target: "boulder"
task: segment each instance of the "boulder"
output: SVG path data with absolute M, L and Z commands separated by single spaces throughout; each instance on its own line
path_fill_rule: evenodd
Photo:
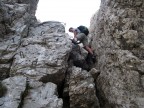
M 31 89 L 29 90 L 28 94 L 24 99 L 23 108 L 62 108 L 63 106 L 63 100 L 60 98 L 58 98 L 57 87 L 56 85 L 50 82 L 49 82 L 45 84 L 40 83 L 36 83 L 35 87 L 34 85 L 32 86 L 30 82 L 30 85 L 29 85 Z M 34 84 L 34 83 L 35 82 L 31 83 Z
M 24 75 L 31 79 L 31 78 L 37 80 L 44 82 L 52 82 L 57 84 L 63 81 L 67 67 L 68 66 L 66 61 L 68 60 L 69 54 L 71 50 L 71 43 L 67 36 L 64 32 L 64 28 L 63 25 L 58 22 L 46 22 L 44 23 L 30 28 L 29 35 L 28 37 L 23 39 L 21 45 L 21 47 L 17 50 L 17 54 L 14 56 L 14 60 L 11 69 L 11 75 L 14 75 L 19 74 Z
M 20 76 L 14 76 L 16 77 L 11 77 L 2 81 L 2 85 L 4 86 L 6 91 L 3 97 L 0 98 L 0 108 L 19 108 L 21 106 L 24 93 L 26 89 L 26 83 L 27 85 L 26 81 L 26 77 Z
M 66 92 L 68 92 L 70 101 L 69 100 L 70 104 L 70 108 L 100 108 L 99 105 L 99 103 L 96 95 L 96 91 L 95 87 L 94 80 L 91 75 L 90 73 L 85 70 L 83 70 L 80 68 L 73 66 L 75 67 L 73 67 L 68 71 L 69 73 L 67 79 L 68 77 L 67 82 L 67 86 L 65 87 L 67 87 L 64 91 L 64 96 L 66 96 Z

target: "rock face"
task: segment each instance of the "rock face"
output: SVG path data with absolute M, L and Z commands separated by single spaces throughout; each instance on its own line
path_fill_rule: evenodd
M 59 96 L 58 92 L 57 87 L 61 86 L 62 82 L 63 82 L 68 65 L 67 61 L 71 50 L 71 43 L 69 39 L 67 34 L 65 34 L 65 29 L 63 25 L 59 22 L 45 22 L 39 24 L 36 20 L 35 16 L 35 11 L 37 6 L 38 0 L 0 0 L 0 83 L 2 80 L 2 84 L 0 84 L 0 91 L 2 91 L 0 94 L 0 108 L 34 108 L 32 107 L 39 108 L 63 108 L 63 100 Z M 4 89 L 7 92 L 3 92 Z
M 18 76 L 14 77 L 11 77 L 2 81 L 3 87 L 4 85 L 7 89 L 6 90 L 7 93 L 3 96 L 5 97 L 0 98 L 0 108 L 16 108 L 20 107 L 22 99 L 22 94 L 23 96 L 25 89 L 26 91 L 26 77 Z
M 68 55 L 71 50 L 71 44 L 67 37 L 64 33 L 64 28 L 60 23 L 56 22 L 48 22 L 46 23 L 41 24 L 34 26 L 36 27 L 30 27 L 29 30 L 29 34 L 27 38 L 23 38 L 21 43 L 21 47 L 17 50 L 11 69 L 11 71 L 10 75 L 15 75 L 19 74 L 27 76 L 30 79 L 34 79 L 39 80 L 43 82 L 52 82 L 56 84 L 60 83 L 64 78 L 67 67 L 67 62 L 64 62 L 68 60 Z
M 96 82 L 100 104 L 101 108 L 144 108 L 144 88 L 143 83 L 144 67 L 143 69 L 144 63 L 144 55 L 143 57 L 144 51 L 144 35 L 143 37 L 144 31 L 144 1 L 142 0 L 103 0 L 101 4 L 99 12 L 95 14 L 91 20 L 91 31 L 93 36 L 93 40 L 92 44 L 98 56 L 98 62 L 96 66 L 101 72 Z
M 29 12 L 34 15 L 37 8 L 37 2 L 38 4 L 39 0 L 1 0 L 3 3 L 8 4 L 12 4 L 16 3 L 21 4 L 25 4 L 29 5 Z
M 46 85 L 38 84 L 37 83 L 37 87 L 33 87 L 31 86 L 33 89 L 30 90 L 29 95 L 25 98 L 24 103 L 24 104 L 23 108 L 62 108 L 63 104 L 63 103 L 62 99 L 60 99 L 56 96 L 58 95 L 57 92 L 57 86 L 55 84 L 48 82 L 50 83 L 44 84 Z
M 20 46 L 22 37 L 23 37 L 27 36 L 28 28 L 29 26 L 33 15 L 30 15 L 29 8 L 29 4 L 19 4 L 14 2 L 10 3 L 12 2 L 3 1 L 7 3 L 5 4 L 0 1 L 0 11 L 1 9 L 0 16 L 1 16 L 0 23 L 0 56 L 0 65 L 1 63 L 0 69 L 0 73 L 2 77 L 0 79 L 3 79 L 9 77 L 9 73 L 10 67 L 12 63 L 13 56 L 14 56 L 16 51 L 19 47 Z
M 51 22 L 51 21 L 40 23 L 36 20 L 35 16 L 38 0 L 0 0 L 0 108 L 144 108 L 144 35 L 144 0 L 102 0 L 101 6 L 99 12 L 92 17 L 90 30 L 92 38 L 91 42 L 97 56 L 97 63 L 95 64 L 95 68 L 91 69 L 90 64 L 83 65 L 88 52 L 79 51 L 71 52 L 72 48 L 72 44 L 65 32 L 65 26 L 59 22 Z M 69 54 L 72 54 L 73 64 L 70 63 L 69 58 Z M 89 72 L 85 70 L 90 70 Z
M 80 108 L 99 108 L 99 103 L 97 98 L 96 95 L 94 80 L 91 75 L 91 74 L 86 71 L 87 70 L 84 70 L 80 69 L 82 68 L 72 67 L 70 72 L 69 75 L 69 80 L 68 78 L 69 85 L 68 83 L 69 87 L 68 90 L 69 88 L 70 104 L 70 108 L 77 108 L 75 107 Z

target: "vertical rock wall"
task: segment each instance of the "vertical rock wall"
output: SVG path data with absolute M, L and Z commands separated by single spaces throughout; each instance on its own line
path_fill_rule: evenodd
M 57 86 L 60 86 L 64 79 L 67 67 L 68 67 L 67 61 L 71 50 L 71 43 L 68 37 L 65 33 L 65 29 L 63 25 L 59 22 L 45 22 L 40 24 L 36 21 L 35 14 L 36 9 L 38 0 L 0 0 L 0 83 L 1 81 L 0 90 L 1 93 L 0 98 L 0 108 L 59 108 L 63 108 L 63 100 L 59 97 L 58 90 Z
M 144 108 L 144 83 L 143 85 L 144 77 L 144 55 L 143 57 L 144 51 L 144 1 L 142 0 L 101 0 L 100 10 L 92 17 L 91 22 L 91 26 L 90 28 L 93 36 L 93 40 L 92 45 L 97 55 L 98 61 L 96 66 L 101 72 L 96 82 L 100 104 L 101 108 Z
M 30 9 L 29 12 L 34 15 L 35 15 L 36 9 L 37 9 L 37 5 L 39 1 L 40 0 L 0 0 L 5 4 L 16 4 L 14 3 L 23 4 L 28 4 Z
M 65 33 L 65 29 L 64 25 L 59 22 L 55 22 L 49 21 L 41 23 L 37 22 L 35 17 L 35 13 L 37 6 L 38 0 L 0 0 L 0 108 L 95 108 L 99 108 L 99 103 L 96 94 L 94 79 L 88 71 L 69 65 L 68 60 L 70 53 L 72 49 L 72 44 L 69 38 L 68 34 Z M 84 58 L 82 54 L 86 55 L 88 53 L 78 49 L 78 53 L 81 52 L 83 62 Z M 94 76 L 96 71 L 92 71 Z M 64 88 L 66 91 L 62 92 Z M 77 56 L 75 53 L 73 56 Z M 70 69 L 72 71 L 66 71 Z M 64 82 L 66 86 L 64 86 Z
M 38 0 L 0 0 L 0 79 L 3 89 L 0 90 L 5 90 L 4 94 L 0 96 L 0 107 L 5 108 L 62 108 L 64 101 L 60 98 L 65 96 L 58 96 L 57 88 L 62 89 L 61 85 L 65 79 L 66 87 L 67 88 L 64 92 L 69 99 L 64 107 L 91 108 L 99 108 L 99 101 L 100 103 L 100 108 L 144 108 L 144 102 L 144 51 L 144 0 L 102 0 L 100 10 L 93 17 L 91 21 L 91 35 L 93 36 L 92 45 L 97 55 L 97 62 L 96 66 L 100 71 L 100 76 L 95 69 L 89 72 L 76 67 L 69 67 L 70 71 L 67 72 L 67 78 L 65 78 L 68 65 L 67 61 L 71 50 L 71 43 L 66 34 L 64 26 L 59 22 L 50 22 L 38 23 L 34 15 L 37 7 Z M 95 89 L 94 78 L 96 81 L 96 91 Z M 96 93 L 97 95 L 99 100 L 97 100 Z M 93 74 L 94 80 L 92 77 Z
M 19 47 L 21 43 L 21 40 L 22 38 L 27 36 L 28 30 L 31 20 L 32 16 L 29 11 L 29 5 L 27 4 L 21 4 L 13 2 L 12 3 L 10 2 L 4 1 L 0 1 L 0 17 L 1 15 L 0 24 L 0 30 L 1 28 L 0 35 L 0 68 L 0 72 L 1 76 L 0 79 L 3 79 L 9 77 L 10 65 L 11 67 L 13 56 L 14 56 L 16 51 Z

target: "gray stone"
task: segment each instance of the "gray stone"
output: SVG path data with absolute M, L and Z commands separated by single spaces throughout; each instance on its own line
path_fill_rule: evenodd
M 4 15 L 6 12 L 4 8 L 5 8 L 3 3 L 0 1 L 0 22 L 3 22 L 4 20 Z M 0 38 L 3 38 L 5 33 L 6 33 L 5 25 L 2 23 L 0 23 Z
M 36 25 L 32 27 L 30 27 L 29 34 L 29 36 L 34 37 L 35 36 L 39 36 L 40 37 L 46 34 L 57 33 L 65 33 L 65 29 L 63 25 L 59 22 L 55 21 L 46 21 L 48 22 L 44 22 Z
M 37 3 L 38 5 L 39 0 L 1 0 L 3 3 L 8 4 L 12 4 L 16 3 L 23 4 L 21 3 L 28 4 L 30 5 L 30 9 L 29 12 L 34 15 L 35 15 L 35 12 L 37 8 Z
M 17 0 L 0 0 L 3 2 L 8 4 L 17 3 L 19 1 Z
M 63 106 L 63 102 L 61 98 L 58 98 L 57 90 L 57 86 L 55 84 L 48 82 L 48 83 L 41 85 L 38 86 L 40 87 L 35 87 L 30 89 L 28 94 L 29 95 L 25 97 L 24 102 L 23 108 L 62 108 Z
M 71 50 L 71 43 L 64 33 L 61 33 L 62 30 L 63 32 L 63 27 L 60 23 L 54 22 L 48 22 L 37 26 L 30 29 L 29 33 L 29 37 L 23 39 L 21 45 L 21 46 L 17 51 L 17 53 L 14 58 L 14 61 L 11 68 L 11 75 L 22 74 L 20 75 L 25 75 L 30 78 L 35 78 L 33 79 L 39 80 L 43 82 L 47 82 L 60 83 L 64 78 L 67 67 L 67 62 L 69 54 Z
M 72 68 L 69 74 L 69 81 L 68 79 L 69 89 L 68 87 L 69 91 L 70 103 L 70 108 L 77 108 L 75 107 L 80 108 L 99 108 L 99 104 L 98 100 L 96 96 L 96 92 L 95 87 L 94 80 L 89 72 L 86 71 L 81 69 L 82 68 L 73 67 Z
M 144 87 L 144 76 L 142 76 L 141 79 L 142 86 Z
M 19 2 L 27 4 L 31 5 L 30 6 L 30 11 L 29 9 L 30 13 L 31 14 L 35 15 L 37 9 L 37 5 L 39 1 L 40 0 L 19 0 Z
M 89 72 L 95 80 L 96 80 L 100 73 L 100 71 L 95 68 L 92 68 Z
M 144 94 L 143 90 L 144 84 L 143 85 L 144 77 L 143 79 L 144 71 L 144 0 L 102 0 L 100 10 L 91 18 L 90 37 L 92 37 L 90 42 L 97 55 L 98 60 L 96 66 L 89 72 L 85 71 L 80 68 L 72 67 L 72 70 L 67 71 L 66 83 L 66 87 L 64 91 L 64 97 L 70 96 L 70 108 L 77 108 L 81 107 L 86 108 L 92 108 L 99 107 L 98 99 L 102 108 L 144 108 Z M 58 96 L 56 83 L 59 87 L 63 80 L 64 80 L 68 65 L 67 61 L 71 50 L 71 43 L 66 34 L 64 26 L 59 22 L 52 22 L 52 21 L 41 23 L 37 22 L 34 15 L 37 7 L 38 0 L 0 0 L 0 72 L 2 83 L 7 89 L 6 95 L 1 95 L 0 102 L 0 108 L 17 108 L 21 107 L 28 108 L 63 108 L 63 101 Z M 84 54 L 79 56 L 79 53 L 72 54 L 82 62 L 76 62 L 79 64 L 84 64 L 83 62 L 87 54 L 88 53 L 78 50 Z M 28 88 L 26 88 L 26 78 L 27 76 Z M 27 91 L 27 96 L 22 94 Z M 2 80 L 10 76 L 12 76 L 6 80 Z M 95 78 L 96 84 L 93 83 Z M 96 96 L 96 92 L 97 92 L 98 100 Z M 95 85 L 96 85 L 97 91 L 95 89 Z M 84 68 L 87 65 L 83 65 Z
M 37 25 L 36 19 L 34 15 L 37 7 L 38 0 L 0 0 L 0 36 L 1 34 L 0 41 L 0 70 L 1 80 L 5 79 L 1 84 L 7 88 L 6 94 L 1 94 L 4 92 L 1 92 L 0 96 L 4 96 L 0 98 L 0 108 L 19 108 L 21 107 L 30 108 L 34 107 L 39 108 L 63 108 L 63 100 L 58 98 L 57 89 L 57 85 L 50 83 L 45 84 L 41 83 L 50 81 L 56 83 L 60 83 L 64 78 L 67 67 L 67 61 L 69 54 L 71 50 L 71 42 L 67 39 L 64 26 L 59 22 L 48 22 L 42 23 Z M 28 82 L 27 89 L 26 87 L 26 78 L 27 76 Z M 10 78 L 6 79 L 5 78 L 11 76 Z M 35 81 L 39 80 L 43 82 Z M 21 76 L 17 76 L 20 74 Z M 11 73 L 10 71 L 11 68 Z
M 3 86 L 5 86 L 7 90 L 5 95 L 4 96 L 0 98 L 0 104 L 1 102 L 0 108 L 17 108 L 21 105 L 22 97 L 22 96 L 26 89 L 26 77 L 18 76 L 14 76 L 16 77 L 11 77 L 2 81 Z
M 1 64 L 0 67 L 0 80 L 7 79 L 5 78 L 9 77 L 9 72 L 11 64 Z
M 4 40 L 0 43 L 0 56 L 1 54 L 0 59 L 0 63 L 3 64 L 10 63 L 11 60 L 15 54 L 18 47 L 19 47 L 20 43 L 20 36 L 13 35 L 15 36 L 11 35 L 12 36 Z
M 142 4 L 144 4 L 144 0 L 134 0 L 136 1 L 130 0 L 107 0 L 101 2 L 101 6 L 99 10 L 93 17 L 91 20 L 91 25 L 90 29 L 91 29 L 93 37 L 92 46 L 96 53 L 98 58 L 96 66 L 100 71 L 100 74 L 97 79 L 96 83 L 98 91 L 99 98 L 100 104 L 102 108 L 143 108 L 144 106 L 143 100 L 144 94 L 143 88 L 140 75 L 143 75 L 144 70 L 143 66 L 144 66 L 143 62 L 144 58 L 143 54 L 144 54 L 143 46 L 144 44 L 144 36 L 143 38 L 144 30 L 144 24 L 143 26 L 144 20 L 143 14 L 144 12 L 144 8 Z
M 0 19 L 2 23 L 1 22 L 0 27 L 1 29 L 1 23 L 4 29 L 0 31 L 4 31 L 4 33 L 0 33 L 1 37 L 0 38 L 0 62 L 1 66 L 0 71 L 1 71 L 0 73 L 2 77 L 1 79 L 7 78 L 9 75 L 10 71 L 10 67 L 12 63 L 13 58 L 16 53 L 16 51 L 19 47 L 21 43 L 21 38 L 27 35 L 28 30 L 28 26 L 29 26 L 28 22 L 30 22 L 30 16 L 28 12 L 29 6 L 28 4 L 21 4 L 15 3 L 15 1 L 12 2 L 14 3 L 8 4 L 3 4 L 7 2 L 6 1 L 2 1 L 1 4 L 2 7 L 0 7 L 2 11 L 0 11 L 0 16 L 2 16 L 2 19 Z

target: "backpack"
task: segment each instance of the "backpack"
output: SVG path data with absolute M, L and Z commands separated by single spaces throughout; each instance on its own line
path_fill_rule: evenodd
M 88 28 L 82 25 L 76 28 L 78 29 L 82 32 L 80 33 L 84 33 L 86 36 L 90 33 L 89 32 Z

